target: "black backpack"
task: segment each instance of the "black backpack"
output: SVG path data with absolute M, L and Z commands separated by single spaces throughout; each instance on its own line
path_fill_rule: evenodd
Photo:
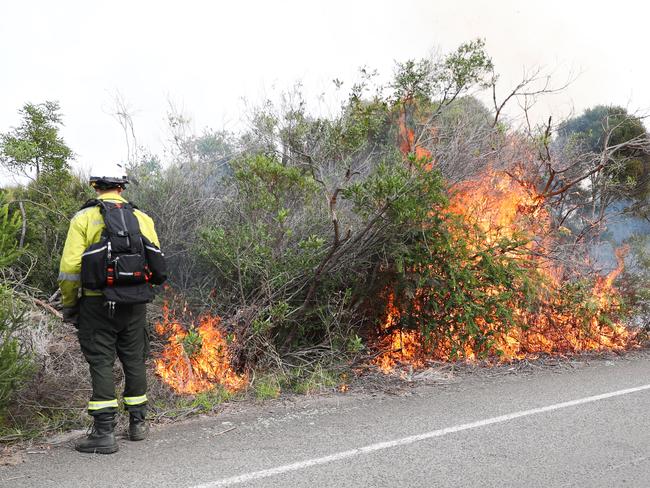
M 116 304 L 140 304 L 150 302 L 154 296 L 152 285 L 161 285 L 167 278 L 166 265 L 162 251 L 141 233 L 139 222 L 134 214 L 135 206 L 129 203 L 106 201 L 95 199 L 86 203 L 81 209 L 99 205 L 105 226 L 100 241 L 88 247 L 82 255 L 81 272 L 81 283 L 85 289 L 101 291 L 112 308 Z

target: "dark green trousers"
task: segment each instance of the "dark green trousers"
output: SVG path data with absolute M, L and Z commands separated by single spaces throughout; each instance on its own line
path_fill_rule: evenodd
M 124 406 L 132 415 L 144 416 L 147 402 L 146 393 L 147 386 L 145 360 L 149 350 L 146 320 L 146 305 L 116 305 L 112 318 L 109 314 L 104 297 L 93 297 L 85 296 L 81 298 L 78 335 L 81 349 L 90 367 L 93 392 L 88 409 L 90 415 L 116 412 L 118 407 L 113 376 L 113 367 L 117 356 L 122 364 L 125 377 L 125 389 L 123 393 Z

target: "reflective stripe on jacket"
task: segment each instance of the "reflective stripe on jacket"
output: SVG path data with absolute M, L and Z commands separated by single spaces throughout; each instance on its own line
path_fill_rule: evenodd
M 99 206 L 95 206 L 80 210 L 71 220 L 60 264 L 59 275 L 59 286 L 61 290 L 63 307 L 71 307 L 77 304 L 80 285 L 81 259 L 84 252 L 89 246 L 100 241 L 102 232 L 105 226 Z M 143 212 L 135 209 L 134 213 L 139 223 L 141 233 L 155 245 L 160 247 L 153 220 Z M 102 200 L 126 203 L 128 201 L 114 191 L 96 197 Z M 85 295 L 101 295 L 101 293 L 88 290 L 84 290 Z

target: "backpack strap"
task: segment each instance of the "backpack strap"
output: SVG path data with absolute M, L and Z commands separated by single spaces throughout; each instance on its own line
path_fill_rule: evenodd
M 84 210 L 84 209 L 96 206 L 99 206 L 101 202 L 101 200 L 97 199 L 90 199 L 84 203 L 80 208 L 80 210 Z

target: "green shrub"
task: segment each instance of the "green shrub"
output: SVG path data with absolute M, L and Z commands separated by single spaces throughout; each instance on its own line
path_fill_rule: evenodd
M 12 264 L 20 255 L 21 251 L 17 237 L 18 232 L 22 225 L 22 221 L 19 213 L 15 212 L 12 214 L 9 209 L 9 205 L 3 204 L 3 197 L 0 193 L 0 269 Z
M 10 290 L 0 286 L 0 421 L 13 395 L 33 370 L 33 364 L 32 357 L 18 339 L 16 335 L 24 323 L 24 312 Z
M 32 358 L 16 336 L 17 332 L 24 322 L 24 309 L 12 290 L 3 279 L 0 283 L 0 418 L 1 420 L 12 396 L 32 370 Z M 7 204 L 0 206 L 0 270 L 12 264 L 20 256 L 21 250 L 17 245 L 18 241 L 17 235 L 21 227 L 21 220 L 19 214 L 11 215 Z

